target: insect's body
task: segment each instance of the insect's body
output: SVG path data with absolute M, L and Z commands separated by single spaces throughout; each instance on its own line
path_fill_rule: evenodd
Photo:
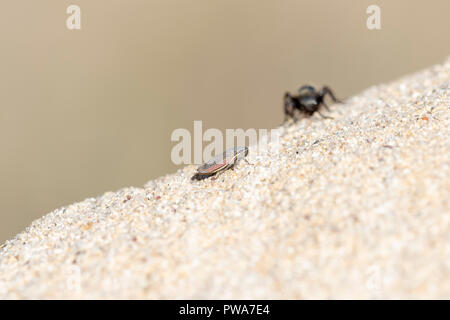
M 244 146 L 245 147 L 236 147 L 230 148 L 224 151 L 223 154 L 218 155 L 208 161 L 199 167 L 198 167 L 196 176 L 193 177 L 197 178 L 202 178 L 210 176 L 222 171 L 226 170 L 232 167 L 240 160 L 246 157 L 248 153 L 248 148 Z
M 314 87 L 307 85 L 301 87 L 298 91 L 298 95 L 292 95 L 288 92 L 285 93 L 284 100 L 284 107 L 285 121 L 289 118 L 294 118 L 296 110 L 303 114 L 307 116 L 311 116 L 317 111 L 322 117 L 327 118 L 331 118 L 325 116 L 321 114 L 319 110 L 322 105 L 329 111 L 328 107 L 324 101 L 324 98 L 328 93 L 334 102 L 340 102 L 334 95 L 332 91 L 326 85 L 318 92 Z

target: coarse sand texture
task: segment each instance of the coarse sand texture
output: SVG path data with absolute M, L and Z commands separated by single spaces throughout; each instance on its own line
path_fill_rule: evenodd
M 191 180 L 197 166 L 187 166 L 175 173 L 149 182 L 142 188 L 125 188 L 58 209 L 33 222 L 25 231 L 3 244 L 0 250 L 0 298 L 188 298 L 312 299 L 318 298 L 450 298 L 450 58 L 444 63 L 403 78 L 393 83 L 374 86 L 340 104 L 330 105 L 334 119 L 323 119 L 318 115 L 279 127 L 280 141 L 279 148 L 272 144 L 266 152 L 258 152 L 250 145 L 248 157 L 250 164 L 242 161 L 232 170 L 228 170 L 215 179 Z

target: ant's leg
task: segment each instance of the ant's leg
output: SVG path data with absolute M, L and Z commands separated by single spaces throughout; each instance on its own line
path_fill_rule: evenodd
M 289 118 L 294 118 L 294 107 L 295 105 L 293 100 L 294 98 L 287 92 L 286 91 L 284 98 L 284 113 L 285 117 L 284 121 L 286 122 Z
M 332 91 L 328 86 L 324 86 L 320 92 L 320 95 L 323 97 L 325 97 L 326 94 L 329 94 L 333 101 L 334 102 L 340 103 L 344 102 L 339 99 L 337 99 Z
M 332 117 L 323 115 L 323 114 L 319 112 L 321 111 L 317 111 L 317 112 L 322 118 L 327 119 L 335 119 Z
M 331 111 L 328 106 L 324 101 L 322 101 L 322 105 L 324 106 L 327 111 L 331 112 Z
M 285 111 L 284 122 L 287 122 L 289 119 L 294 117 L 293 112 L 292 114 Z

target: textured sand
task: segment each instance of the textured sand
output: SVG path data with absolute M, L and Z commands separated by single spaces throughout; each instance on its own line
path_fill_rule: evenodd
M 34 222 L 25 231 L 3 245 L 0 251 L 0 298 L 308 298 L 450 298 L 450 109 L 450 61 L 389 84 L 373 87 L 350 99 L 343 105 L 331 105 L 333 120 L 323 120 L 318 115 L 281 128 L 281 151 L 276 154 L 253 154 L 250 165 L 242 161 L 234 171 L 227 171 L 216 180 L 190 181 L 196 167 L 188 166 L 174 174 L 151 181 L 143 188 L 126 188 L 56 210 Z

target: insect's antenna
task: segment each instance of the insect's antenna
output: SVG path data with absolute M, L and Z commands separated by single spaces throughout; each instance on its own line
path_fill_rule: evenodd
M 254 166 L 253 165 L 255 164 L 250 163 L 245 157 L 244 160 L 247 164 Z

